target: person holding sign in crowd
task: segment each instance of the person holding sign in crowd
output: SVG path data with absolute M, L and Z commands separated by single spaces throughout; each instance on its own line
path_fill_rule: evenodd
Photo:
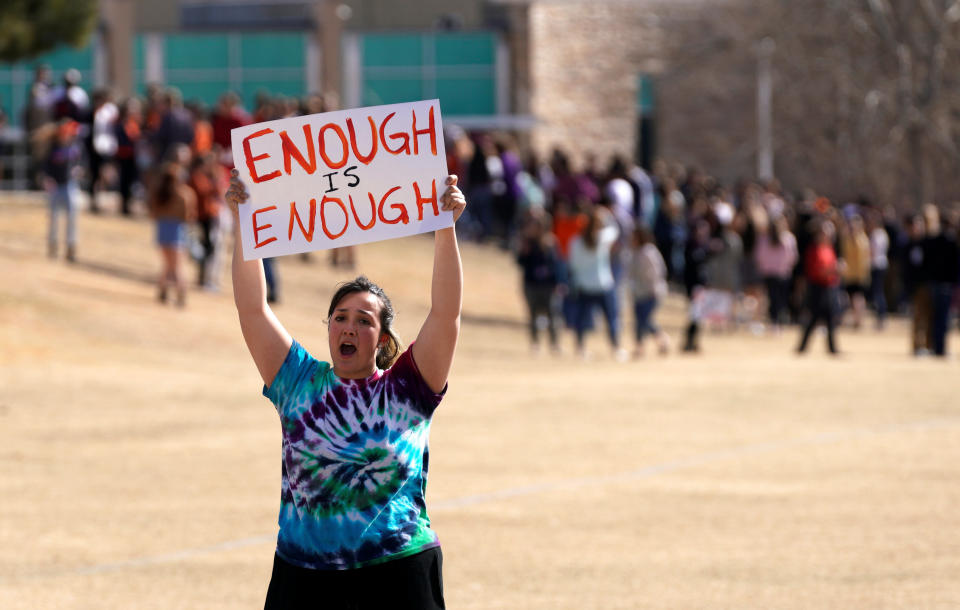
M 462 270 L 454 226 L 435 230 L 435 251 L 430 310 L 415 342 L 404 351 L 392 326 L 395 310 L 381 288 L 363 276 L 339 286 L 326 312 L 330 363 L 313 358 L 283 327 L 267 303 L 263 266 L 259 259 L 245 261 L 238 227 L 233 262 L 234 293 L 243 337 L 265 384 L 264 393 L 278 409 L 283 429 L 283 470 L 278 542 L 265 608 L 414 608 L 421 610 L 444 608 L 441 571 L 442 557 L 437 536 L 431 529 L 424 499 L 428 459 L 427 441 L 432 415 L 444 395 L 458 337 L 462 294 Z M 448 176 L 441 209 L 451 212 L 455 223 L 467 204 L 454 176 Z M 249 197 L 235 169 L 226 197 L 239 228 L 238 205 Z

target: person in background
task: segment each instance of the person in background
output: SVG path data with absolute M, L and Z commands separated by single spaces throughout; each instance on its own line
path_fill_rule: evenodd
M 841 230 L 840 249 L 844 264 L 841 276 L 851 304 L 853 329 L 859 329 L 862 323 L 866 307 L 865 293 L 870 284 L 871 262 L 871 250 L 870 237 L 867 235 L 861 215 L 852 215 Z
M 627 272 L 631 288 L 635 319 L 635 343 L 633 358 L 641 358 L 644 353 L 643 343 L 647 334 L 651 335 L 656 339 L 661 356 L 669 352 L 670 344 L 669 335 L 654 322 L 654 312 L 667 295 L 668 290 L 666 266 L 662 256 L 654 243 L 653 232 L 645 225 L 641 224 L 633 230 L 631 245 L 628 255 Z
M 88 94 L 80 85 L 82 77 L 81 72 L 74 68 L 70 68 L 64 73 L 62 85 L 53 92 L 53 120 L 58 121 L 67 118 L 79 123 L 82 127 L 77 133 L 81 136 L 85 136 L 91 119 L 90 112 L 90 100 Z
M 607 180 L 602 192 L 611 203 L 610 207 L 618 217 L 622 228 L 624 225 L 621 216 L 631 219 L 631 229 L 626 235 L 632 234 L 632 230 L 636 223 L 638 206 L 637 201 L 637 194 L 632 183 L 628 180 L 626 163 L 621 156 L 615 156 L 612 160 L 608 171 Z
M 688 300 L 688 323 L 685 333 L 684 352 L 699 352 L 700 311 L 697 304 L 706 285 L 706 268 L 712 252 L 711 247 L 711 229 L 709 221 L 703 216 L 694 216 L 691 221 L 690 238 L 686 241 L 683 271 L 684 275 L 684 283 Z
M 688 227 L 685 221 L 686 207 L 686 200 L 671 178 L 663 177 L 660 181 L 657 189 L 660 203 L 657 210 L 653 227 L 656 243 L 667 266 L 668 278 L 672 281 L 683 282 L 685 277 L 684 264 L 686 255 L 685 251 L 688 239 Z
M 207 107 L 201 102 L 195 101 L 186 105 L 186 107 L 191 116 L 194 127 L 194 138 L 191 146 L 191 150 L 194 156 L 205 156 L 212 151 L 214 146 L 212 125 L 209 119 L 209 113 Z
M 216 271 L 212 263 L 219 259 L 215 255 L 220 246 L 221 238 L 220 220 L 222 204 L 222 195 L 226 190 L 228 185 L 225 170 L 212 151 L 202 156 L 195 156 L 191 162 L 188 183 L 195 195 L 197 203 L 196 219 L 200 229 L 200 245 L 202 249 L 202 255 L 197 261 L 198 268 L 197 285 L 209 290 L 217 290 Z
M 885 284 L 885 294 L 888 312 L 902 312 L 906 310 L 907 296 L 903 270 L 905 258 L 905 250 L 908 239 L 905 218 L 898 215 L 897 210 L 891 203 L 884 207 L 882 214 L 878 218 L 888 237 L 889 245 L 887 257 L 888 263 Z
M 160 122 L 154 135 L 154 160 L 162 163 L 168 160 L 174 150 L 178 149 L 180 145 L 192 146 L 194 138 L 193 118 L 183 105 L 182 95 L 178 89 L 170 87 L 162 94 L 160 110 Z
M 889 263 L 888 253 L 890 248 L 890 240 L 887 232 L 884 227 L 880 213 L 872 209 L 866 216 L 866 222 L 870 245 L 870 300 L 876 315 L 876 327 L 879 331 L 884 327 L 887 310 L 886 287 L 886 280 Z
M 911 322 L 912 352 L 914 356 L 927 356 L 930 352 L 931 342 L 932 300 L 929 283 L 931 263 L 927 260 L 926 235 L 927 231 L 924 217 L 918 213 L 909 218 L 906 224 L 908 240 L 903 250 L 903 267 L 905 292 L 910 301 L 911 311 Z
M 947 355 L 947 335 L 950 324 L 950 311 L 954 288 L 960 274 L 958 267 L 959 254 L 955 231 L 955 227 L 951 226 L 948 217 L 941 218 L 938 208 L 932 204 L 925 204 L 922 211 L 927 229 L 927 235 L 924 244 L 924 252 L 925 260 L 929 261 L 929 287 L 932 309 L 931 314 L 930 342 L 933 354 L 941 358 Z
M 159 174 L 155 187 L 152 191 L 149 203 L 151 214 L 155 221 L 157 243 L 160 250 L 162 266 L 158 281 L 158 302 L 167 303 L 168 291 L 171 286 L 176 290 L 176 304 L 180 307 L 186 306 L 186 284 L 181 268 L 182 252 L 185 244 L 187 223 L 196 217 L 196 197 L 184 180 L 184 168 L 176 161 L 165 163 Z
M 657 213 L 657 208 L 655 192 L 655 183 L 651 175 L 638 164 L 631 164 L 627 172 L 627 176 L 634 190 L 635 199 L 634 214 L 640 222 L 649 226 L 653 226 Z
M 561 323 L 557 299 L 558 295 L 558 270 L 560 263 L 560 257 L 553 234 L 549 230 L 549 217 L 541 212 L 527 215 L 521 234 L 517 254 L 517 261 L 522 270 L 523 278 L 523 292 L 529 314 L 529 329 L 532 349 L 535 353 L 539 351 L 539 329 L 541 316 L 546 319 L 550 348 L 555 353 L 559 353 L 558 328 Z
M 520 194 L 518 212 L 522 214 L 531 213 L 542 213 L 546 211 L 547 205 L 547 199 L 546 192 L 541 183 L 539 183 L 535 177 L 536 173 L 536 159 L 529 156 L 526 160 L 527 165 L 517 174 L 517 182 Z
M 99 210 L 97 195 L 106 183 L 112 182 L 107 176 L 113 173 L 112 162 L 117 151 L 118 143 L 115 128 L 119 115 L 119 111 L 109 91 L 105 89 L 98 89 L 93 95 L 92 125 L 86 141 L 89 176 L 88 190 L 90 201 L 90 211 L 96 214 Z
M 560 259 L 558 273 L 559 290 L 561 295 L 561 310 L 567 328 L 575 329 L 577 322 L 576 310 L 577 312 L 576 297 L 571 286 L 569 263 L 570 244 L 574 238 L 582 232 L 587 223 L 586 206 L 578 206 L 563 196 L 556 196 L 554 200 L 552 233 L 556 242 Z
M 727 327 L 734 322 L 734 304 L 742 287 L 741 270 L 744 249 L 740 236 L 733 228 L 732 224 L 736 215 L 732 205 L 726 201 L 720 200 L 713 203 L 711 217 L 716 221 L 711 242 L 711 256 L 706 267 L 707 285 L 711 291 L 710 300 L 716 307 L 710 307 L 709 317 L 722 326 Z
M 744 190 L 739 199 L 731 192 L 726 194 L 725 200 L 737 209 L 736 201 L 740 201 L 739 208 L 734 216 L 733 229 L 741 237 L 743 253 L 740 266 L 740 290 L 738 294 L 739 308 L 738 317 L 740 322 L 747 324 L 751 331 L 756 334 L 762 333 L 765 326 L 761 319 L 761 306 L 765 297 L 769 303 L 768 291 L 762 274 L 757 267 L 756 250 L 760 233 L 771 224 L 771 215 L 776 216 L 783 213 L 782 200 L 769 196 L 769 201 L 772 205 L 768 207 L 766 194 L 762 195 L 752 190 Z
M 504 134 L 495 139 L 495 148 L 502 170 L 503 190 L 494 200 L 495 229 L 501 242 L 501 246 L 505 248 L 509 246 L 514 237 L 514 229 L 521 198 L 521 192 L 518 176 L 523 169 L 523 165 L 514 141 L 508 134 Z
M 620 311 L 623 294 L 625 260 L 629 252 L 633 231 L 636 226 L 635 218 L 629 208 L 616 206 L 605 193 L 601 193 L 597 206 L 606 209 L 614 220 L 618 230 L 618 236 L 610 250 L 610 266 L 614 281 L 614 316 L 617 320 L 621 320 L 622 316 Z
M 221 95 L 217 104 L 210 117 L 213 144 L 218 146 L 221 153 L 221 161 L 224 166 L 229 169 L 233 168 L 232 146 L 230 133 L 232 129 L 248 125 L 252 122 L 250 115 L 242 108 L 239 96 L 231 90 Z M 268 120 L 278 117 L 271 116 L 262 118 L 259 120 Z
M 789 223 L 785 216 L 777 214 L 767 226 L 760 229 L 754 251 L 756 267 L 767 288 L 769 318 L 774 332 L 779 333 L 787 308 L 792 274 L 798 258 L 796 239 L 789 228 Z
M 556 181 L 553 195 L 566 197 L 569 201 L 577 201 L 583 198 L 593 203 L 597 203 L 600 198 L 600 190 L 596 183 L 583 171 L 575 171 L 570 157 L 563 151 L 555 150 L 552 157 L 551 164 Z M 589 152 L 585 156 L 589 157 Z
M 30 160 L 29 173 L 31 187 L 41 187 L 43 168 L 49 150 L 49 146 L 55 139 L 47 133 L 51 128 L 56 129 L 52 123 L 53 119 L 54 89 L 52 81 L 52 72 L 50 66 L 45 64 L 35 66 L 34 73 L 34 79 L 27 90 L 25 107 L 23 111 L 24 125 L 30 152 Z
M 609 340 L 615 359 L 621 361 L 626 359 L 626 353 L 619 347 L 619 326 L 617 315 L 615 284 L 610 262 L 611 250 L 619 236 L 619 229 L 615 220 L 606 208 L 596 206 L 588 216 L 587 223 L 582 232 L 571 241 L 569 263 L 571 275 L 571 285 L 577 297 L 577 313 L 576 336 L 578 354 L 583 358 L 587 357 L 585 346 L 585 334 L 595 306 L 600 306 L 605 318 Z
M 65 118 L 58 122 L 54 141 L 50 147 L 43 168 L 43 183 L 49 197 L 49 213 L 48 254 L 50 258 L 56 258 L 58 251 L 59 216 L 62 211 L 66 213 L 66 260 L 74 263 L 76 259 L 77 233 L 76 215 L 78 202 L 77 176 L 80 169 L 79 165 L 82 155 L 78 138 L 79 124 L 71 119 Z
M 504 168 L 494 140 L 489 134 L 479 134 L 475 141 L 474 156 L 468 168 L 469 183 L 471 187 L 471 202 L 476 204 L 476 218 L 478 222 L 478 236 L 481 241 L 498 236 L 498 212 L 507 188 L 504 178 Z
M 833 223 L 823 218 L 819 223 L 813 234 L 813 242 L 804 255 L 806 277 L 808 317 L 797 352 L 803 354 L 813 330 L 819 322 L 823 322 L 827 329 L 827 345 L 830 354 L 835 355 L 839 354 L 835 340 L 835 315 L 837 296 L 836 292 L 840 282 L 840 268 L 833 245 L 835 231 Z
M 279 275 L 273 258 L 262 258 L 263 264 L 266 287 L 266 299 L 269 304 L 278 304 L 280 301 L 280 284 Z
M 142 104 L 138 98 L 131 97 L 121 105 L 117 120 L 114 124 L 114 132 L 117 145 L 115 157 L 117 164 L 121 212 L 125 216 L 130 216 L 132 212 L 132 204 L 133 190 L 139 179 L 140 173 L 138 161 L 138 156 L 142 154 L 143 141 L 141 129 L 142 111 Z

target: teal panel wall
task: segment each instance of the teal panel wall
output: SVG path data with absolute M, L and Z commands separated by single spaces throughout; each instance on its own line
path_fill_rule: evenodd
M 496 34 L 484 32 L 452 33 L 394 34 L 363 34 L 360 46 L 362 55 L 361 104 L 369 105 L 405 102 L 436 97 L 440 99 L 441 107 L 445 115 L 491 115 L 496 113 Z

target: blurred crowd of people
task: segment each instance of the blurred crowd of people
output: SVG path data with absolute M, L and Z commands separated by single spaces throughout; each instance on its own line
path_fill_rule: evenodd
M 656 322 L 656 312 L 671 289 L 687 296 L 687 321 L 679 343 L 683 351 L 699 351 L 702 326 L 778 333 L 789 323 L 803 328 L 797 350 L 803 352 L 817 323 L 826 326 L 828 350 L 839 352 L 833 332 L 842 321 L 860 329 L 871 310 L 876 328 L 883 328 L 889 311 L 913 316 L 912 353 L 945 355 L 951 312 L 958 305 L 960 207 L 879 204 L 863 198 L 853 202 L 833 201 L 812 191 L 785 193 L 777 182 L 742 181 L 728 186 L 699 169 L 657 161 L 647 170 L 623 157 L 601 160 L 587 152 L 554 150 L 548 158 L 539 158 L 507 133 L 467 132 L 450 123 L 444 127 L 449 172 L 457 175 L 470 203 L 458 226 L 461 237 L 512 250 L 521 268 L 531 343 L 537 347 L 545 330 L 551 350 L 559 351 L 563 329 L 570 330 L 581 356 L 597 310 L 602 313 L 612 354 L 618 359 L 642 356 L 646 337 L 653 339 L 660 354 L 671 350 L 671 338 Z M 40 66 L 30 87 L 24 119 L 31 156 L 31 179 L 50 194 L 49 253 L 58 257 L 60 216 L 66 217 L 65 256 L 75 259 L 77 194 L 83 185 L 93 214 L 101 211 L 100 195 L 105 189 L 118 192 L 120 215 L 152 215 L 162 262 L 157 299 L 185 303 L 187 282 L 180 262 L 185 254 L 197 263 L 196 284 L 216 291 L 231 219 L 222 199 L 232 166 L 230 129 L 257 122 L 333 110 L 337 103 L 318 94 L 299 98 L 261 94 L 249 113 L 235 93 L 225 92 L 213 109 L 183 100 L 176 88 L 149 86 L 145 96 L 116 100 L 105 89 L 86 95 L 76 70 L 67 70 L 58 84 L 47 67 Z M 271 303 L 280 298 L 276 271 L 271 260 L 264 260 Z M 331 251 L 331 265 L 354 266 L 353 247 Z M 623 346 L 622 327 L 631 321 L 632 349 Z
M 699 351 L 703 326 L 780 334 L 785 325 L 796 324 L 802 329 L 797 351 L 803 353 L 817 324 L 825 325 L 829 353 L 840 353 L 833 330 L 843 322 L 860 330 L 871 310 L 876 329 L 883 329 L 889 312 L 912 315 L 912 353 L 945 356 L 951 313 L 960 303 L 960 251 L 958 245 L 960 206 L 884 206 L 865 198 L 839 203 L 809 190 L 796 194 L 784 193 L 777 181 L 744 181 L 728 186 L 698 169 L 658 162 L 648 171 L 618 156 L 601 167 L 594 156 L 584 155 L 578 167 L 569 153 L 556 149 L 547 160 L 520 154 L 508 136 L 493 138 L 489 134 L 461 135 L 451 146 L 462 155 L 458 162 L 471 203 L 464 229 L 469 236 L 514 249 L 521 269 L 532 345 L 539 350 L 539 334 L 546 329 L 551 349 L 560 351 L 560 331 L 571 329 L 579 354 L 584 355 L 584 335 L 593 328 L 594 311 L 601 310 L 613 356 L 624 360 L 631 355 L 621 344 L 621 327 L 632 318 L 633 357 L 642 356 L 646 336 L 655 339 L 659 353 L 669 352 L 671 340 L 655 322 L 655 312 L 672 286 L 688 298 L 687 319 L 680 346 L 683 351 Z
M 327 111 L 331 103 L 318 94 L 303 99 L 259 94 L 253 113 L 245 110 L 238 95 L 226 91 L 212 110 L 197 102 L 185 102 L 177 88 L 149 85 L 145 96 L 116 100 L 107 89 L 85 93 L 78 70 L 66 70 L 60 83 L 54 83 L 49 67 L 39 66 L 30 87 L 23 119 L 31 157 L 30 178 L 33 187 L 49 192 L 50 219 L 48 245 L 50 257 L 58 257 L 62 241 L 67 260 L 75 260 L 78 240 L 76 219 L 81 190 L 85 190 L 90 212 L 97 214 L 103 209 L 101 193 L 114 190 L 119 196 L 119 213 L 125 216 L 150 215 L 156 222 L 156 241 L 161 257 L 161 270 L 158 281 L 158 301 L 185 304 L 187 283 L 181 261 L 187 255 L 196 262 L 198 286 L 217 291 L 224 245 L 231 234 L 231 216 L 222 201 L 233 165 L 230 138 L 231 129 L 257 122 Z M 264 260 L 271 303 L 279 300 L 279 283 L 273 262 Z M 353 250 L 341 249 L 331 254 L 332 263 L 353 266 Z M 59 238 L 63 222 L 64 239 Z

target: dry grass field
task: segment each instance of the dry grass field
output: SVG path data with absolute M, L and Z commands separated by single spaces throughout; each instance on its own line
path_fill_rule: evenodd
M 464 324 L 450 389 L 433 422 L 428 505 L 444 550 L 447 605 L 450 609 L 879 609 L 960 608 L 960 362 L 908 358 L 906 326 L 897 320 L 883 333 L 842 331 L 842 359 L 829 359 L 819 336 L 802 359 L 791 352 L 797 338 L 792 329 L 781 337 L 707 333 L 702 354 L 616 363 L 597 334 L 590 341 L 595 357 L 585 363 L 572 357 L 569 336 L 563 357 L 532 356 L 527 346 L 516 271 L 507 254 L 466 244 Z M 159 264 L 148 220 L 81 214 L 79 260 L 74 266 L 45 257 L 46 215 L 40 198 L 0 198 L 0 609 L 252 609 L 262 607 L 272 560 L 280 477 L 280 428 L 240 337 L 226 273 L 224 293 L 191 292 L 186 310 L 157 304 L 152 280 Z M 359 248 L 360 269 L 384 285 L 399 310 L 399 330 L 409 341 L 427 311 L 432 244 L 423 236 Z M 294 257 L 278 261 L 284 289 L 277 313 L 294 336 L 320 357 L 327 357 L 323 319 L 333 287 L 348 274 L 332 271 L 318 254 L 310 265 Z M 659 315 L 676 337 L 682 317 L 682 301 L 675 300 Z

